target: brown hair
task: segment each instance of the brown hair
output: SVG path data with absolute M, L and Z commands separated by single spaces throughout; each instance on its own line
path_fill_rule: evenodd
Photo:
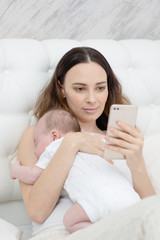
M 57 129 L 58 130 L 64 134 L 68 132 L 79 132 L 80 130 L 80 126 L 76 118 L 69 112 L 64 109 L 60 108 L 52 108 L 44 114 L 41 118 L 41 119 L 44 118 L 45 120 L 45 131 L 49 131 L 53 129 Z
M 35 109 L 35 115 L 38 119 L 48 110 L 53 107 L 61 107 L 69 111 L 71 111 L 68 106 L 66 100 L 63 96 L 60 84 L 63 85 L 66 73 L 70 69 L 77 64 L 81 63 L 85 63 L 94 62 L 99 64 L 105 71 L 107 75 L 108 93 L 108 98 L 106 102 L 104 110 L 100 117 L 96 120 L 97 125 L 101 130 L 105 130 L 107 125 L 108 118 L 110 106 L 113 104 L 128 104 L 129 100 L 122 94 L 122 88 L 111 68 L 109 64 L 103 55 L 95 49 L 87 47 L 77 47 L 79 48 L 74 48 L 67 52 L 61 59 L 58 64 L 56 68 L 52 79 L 49 84 L 42 92 L 37 101 Z

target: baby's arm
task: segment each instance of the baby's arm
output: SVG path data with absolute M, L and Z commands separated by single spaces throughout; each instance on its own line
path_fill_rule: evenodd
M 21 166 L 19 161 L 18 161 L 12 165 L 10 169 L 10 174 L 12 179 L 16 179 L 16 178 L 20 180 L 22 182 L 28 184 L 34 184 L 34 183 L 38 178 L 41 174 L 43 170 L 43 169 L 40 168 L 36 166 L 31 167 L 25 166 Z

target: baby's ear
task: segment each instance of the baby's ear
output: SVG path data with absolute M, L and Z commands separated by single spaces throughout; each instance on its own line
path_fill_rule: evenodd
M 55 129 L 54 128 L 51 132 L 52 141 L 56 140 L 60 138 L 60 136 L 59 132 Z

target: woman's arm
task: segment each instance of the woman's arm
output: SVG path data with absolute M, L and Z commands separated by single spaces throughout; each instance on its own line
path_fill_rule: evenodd
M 113 144 L 112 146 L 108 145 L 107 144 L 107 148 L 120 153 L 125 156 L 126 160 L 126 162 L 132 174 L 133 186 L 141 198 L 144 198 L 148 196 L 156 194 L 150 179 L 148 175 L 145 163 L 142 152 L 144 139 L 139 130 L 121 122 L 117 122 L 117 125 L 123 130 L 121 131 L 112 127 L 110 130 L 117 138 L 107 137 L 107 141 L 108 141 Z M 118 146 L 113 146 L 113 145 L 117 145 Z
M 69 133 L 65 135 L 65 136 L 59 148 L 52 159 L 47 167 L 40 176 L 34 185 L 28 185 L 21 182 L 20 184 L 24 202 L 27 210 L 28 214 L 32 220 L 38 223 L 43 223 L 50 214 L 54 208 L 59 198 L 63 185 L 71 167 L 75 158 L 77 152 L 81 151 L 89 153 L 96 153 L 103 157 L 104 146 L 103 143 L 98 136 L 92 136 L 88 134 L 80 133 Z M 21 139 L 19 146 L 18 155 L 18 159 L 21 163 L 21 165 L 28 166 L 34 166 L 37 160 L 34 151 L 35 151 L 33 137 L 33 131 L 34 127 L 28 127 L 24 132 Z

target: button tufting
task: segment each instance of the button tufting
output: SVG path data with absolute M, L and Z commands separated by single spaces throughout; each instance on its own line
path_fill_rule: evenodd
M 28 115 L 32 117 L 33 115 L 33 110 L 32 110 L 31 111 L 30 110 L 28 114 L 30 114 Z
M 151 104 L 150 107 L 152 110 L 154 108 L 154 104 Z
M 8 75 L 9 73 L 8 69 L 7 71 L 6 69 L 4 72 L 5 75 Z
M 53 70 L 51 69 L 49 69 L 48 72 L 49 77 L 52 77 L 53 74 Z

